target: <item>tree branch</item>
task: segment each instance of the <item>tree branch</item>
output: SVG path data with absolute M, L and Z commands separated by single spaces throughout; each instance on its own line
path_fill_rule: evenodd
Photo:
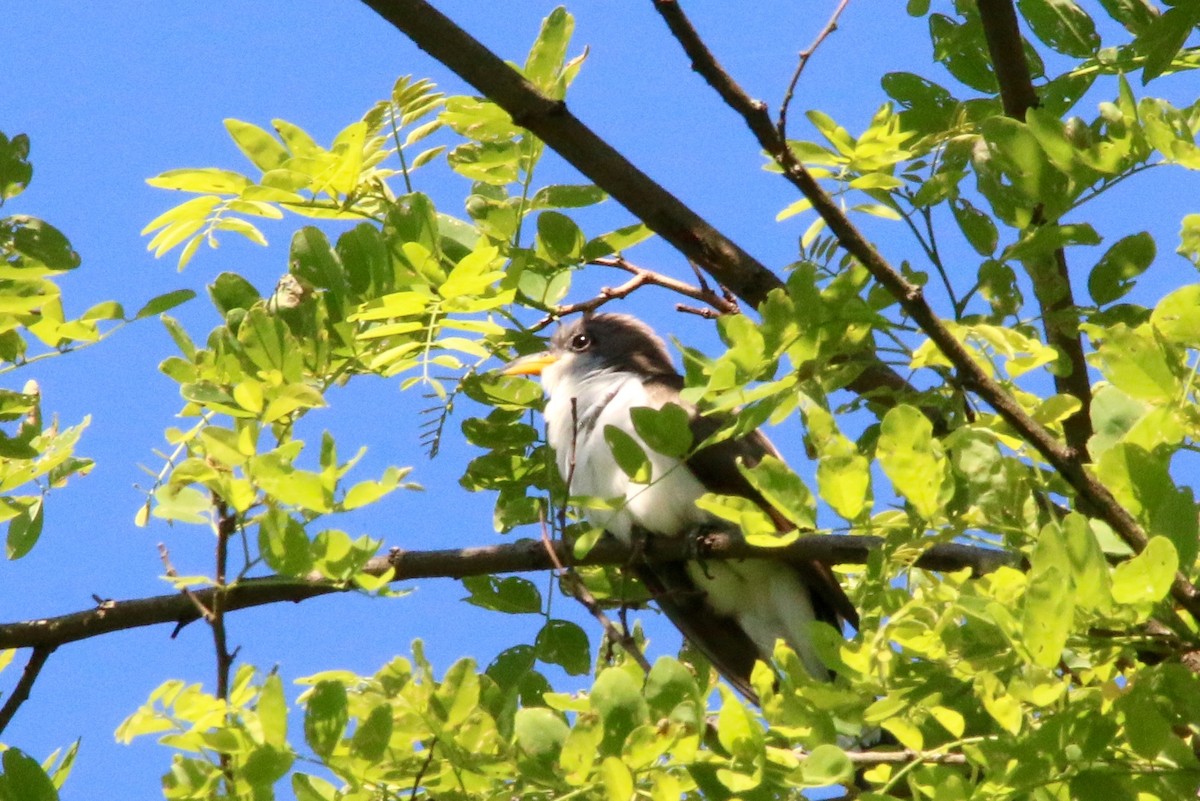
M 787 124 L 789 107 L 794 96 L 795 89 L 803 72 L 809 61 L 827 37 L 837 30 L 837 24 L 840 17 L 848 5 L 849 0 L 841 0 L 824 27 L 818 34 L 809 47 L 799 53 L 797 65 L 787 86 L 781 104 L 776 125 L 780 138 L 787 139 Z
M 964 385 L 984 400 L 1069 483 L 1079 496 L 1079 508 L 1107 522 L 1137 554 L 1144 550 L 1148 537 L 1130 513 L 1112 495 L 1107 488 L 1086 471 L 1075 450 L 1060 443 L 1047 429 L 1033 419 L 1003 387 L 982 369 L 925 300 L 921 287 L 906 280 L 868 241 L 794 155 L 786 141 L 780 138 L 763 102 L 750 98 L 716 62 L 675 0 L 654 0 L 654 5 L 692 61 L 693 66 L 741 117 L 768 153 L 779 164 L 785 177 L 807 198 L 846 251 L 859 261 L 894 298 L 958 371 Z M 1194 616 L 1200 616 L 1200 591 L 1179 571 L 1172 582 L 1172 597 Z
M 1060 247 L 1049 257 L 1030 259 L 1025 263 L 1041 310 L 1044 332 L 1048 343 L 1064 356 L 1069 366 L 1069 373 L 1054 376 L 1056 391 L 1077 398 L 1081 407 L 1063 421 L 1064 436 L 1069 447 L 1075 450 L 1082 462 L 1088 461 L 1088 442 L 1093 433 L 1090 414 L 1091 388 L 1065 250 Z M 1016 11 L 1011 0 L 976 0 L 1005 115 L 1024 123 L 1028 111 L 1040 105 L 1026 59 Z M 1031 229 L 1046 224 L 1041 206 L 1034 210 Z
M 48 648 L 109 633 L 167 623 L 180 627 L 201 618 L 200 609 L 210 607 L 216 589 L 211 588 L 123 601 L 104 601 L 95 608 L 55 617 L 0 624 L 0 649 L 27 647 Z M 781 549 L 750 546 L 741 537 L 723 533 L 708 533 L 700 537 L 654 538 L 646 544 L 642 557 L 650 563 L 700 558 L 709 560 L 767 558 L 801 562 L 816 560 L 828 564 L 861 564 L 884 543 L 882 538 L 866 536 L 809 535 Z M 394 569 L 393 581 L 543 571 L 555 566 L 544 544 L 538 540 L 522 540 L 504 545 L 447 550 L 409 551 L 395 548 L 387 555 L 371 559 L 365 571 L 376 576 Z M 306 579 L 273 576 L 241 580 L 223 588 L 225 613 L 281 602 L 298 602 L 323 595 L 347 591 L 352 588 L 316 577 Z M 1004 565 L 1019 566 L 1019 558 L 1004 551 L 956 544 L 934 544 L 914 562 L 919 568 L 942 571 L 970 568 L 977 576 Z M 612 538 L 605 538 L 584 558 L 574 559 L 562 542 L 553 543 L 556 557 L 563 563 L 571 559 L 576 566 L 628 564 L 635 551 Z
M 693 262 L 700 265 L 722 285 L 756 309 L 772 289 L 784 287 L 777 276 L 626 159 L 569 111 L 564 101 L 550 99 L 496 55 L 424 0 L 361 0 L 421 48 L 507 112 L 515 123 L 529 130 L 583 174 Z M 883 388 L 898 388 L 911 397 L 919 392 L 873 353 L 865 351 L 856 355 L 866 366 L 847 386 L 864 397 Z M 922 406 L 923 412 L 941 429 L 946 425 L 938 409 Z M 879 403 L 896 404 L 894 398 L 879 396 Z
M 3 732 L 22 704 L 28 699 L 33 685 L 36 681 L 46 661 L 55 649 L 55 645 L 41 645 L 34 648 L 20 678 L 0 711 L 0 733 Z

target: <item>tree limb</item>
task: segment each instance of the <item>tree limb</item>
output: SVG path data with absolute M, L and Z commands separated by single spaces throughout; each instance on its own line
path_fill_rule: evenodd
M 1028 443 L 1068 482 L 1078 495 L 1080 509 L 1105 521 L 1136 554 L 1145 548 L 1148 537 L 1130 513 L 1113 496 L 1104 485 L 1086 471 L 1075 450 L 1058 441 L 1051 432 L 1032 418 L 1008 392 L 975 361 L 925 299 L 921 287 L 905 279 L 855 226 L 795 156 L 785 140 L 781 139 L 764 103 L 750 98 L 717 63 L 675 0 L 654 0 L 654 5 L 699 72 L 732 109 L 739 113 L 765 150 L 779 164 L 785 177 L 806 197 L 845 250 L 858 260 L 895 299 L 956 369 L 964 385 L 978 395 Z M 1194 616 L 1200 616 L 1200 593 L 1185 575 L 1177 571 L 1170 590 L 1176 601 Z
M 1091 388 L 1065 250 L 1060 247 L 1051 256 L 1029 259 L 1026 265 L 1041 312 L 1046 339 L 1068 362 L 1069 372 L 1054 375 L 1056 391 L 1077 398 L 1081 407 L 1062 422 L 1067 445 L 1086 463 L 1088 442 L 1093 433 L 1090 414 Z M 1011 0 L 976 0 L 1005 115 L 1024 123 L 1028 111 L 1039 103 L 1026 58 L 1016 11 Z M 1035 209 L 1031 227 L 1036 228 L 1046 223 L 1040 206 Z
M 168 623 L 181 626 L 201 618 L 200 608 L 210 608 L 216 588 L 121 601 L 108 600 L 91 609 L 54 617 L 0 624 L 0 649 L 27 647 L 48 648 L 118 631 Z M 652 563 L 702 557 L 708 560 L 770 558 L 801 562 L 815 560 L 830 564 L 865 564 L 870 552 L 883 546 L 883 538 L 866 536 L 808 535 L 780 549 L 750 546 L 740 536 L 709 532 L 700 537 L 654 538 L 647 544 L 641 557 Z M 552 570 L 554 563 L 541 540 L 521 540 L 509 544 L 461 549 L 410 551 L 395 548 L 387 555 L 372 559 L 364 571 L 377 576 L 393 570 L 393 581 Z M 352 587 L 317 577 L 305 579 L 272 576 L 242 580 L 223 588 L 225 613 L 281 602 L 298 602 L 322 595 L 347 591 Z M 917 567 L 942 571 L 970 568 L 977 576 L 1004 565 L 1019 566 L 1019 558 L 1004 551 L 956 544 L 933 544 L 914 562 Z M 604 538 L 586 557 L 575 559 L 562 542 L 553 543 L 556 557 L 562 562 L 572 561 L 575 566 L 628 564 L 635 551 L 612 538 Z

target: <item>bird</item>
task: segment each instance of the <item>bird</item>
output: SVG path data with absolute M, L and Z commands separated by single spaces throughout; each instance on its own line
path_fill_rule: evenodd
M 556 330 L 547 350 L 511 361 L 503 373 L 540 377 L 546 400 L 543 411 L 548 439 L 570 495 L 619 500 L 611 505 L 590 504 L 584 511 L 585 519 L 627 544 L 639 530 L 649 537 L 679 537 L 717 521 L 695 503 L 706 492 L 748 498 L 765 511 L 781 532 L 796 528 L 778 510 L 771 506 L 738 469 L 738 461 L 751 468 L 768 455 L 780 454 L 760 431 L 702 446 L 680 459 L 654 451 L 641 440 L 631 421 L 631 408 L 677 404 L 687 412 L 694 445 L 700 445 L 723 426 L 720 417 L 706 416 L 680 396 L 684 384 L 662 339 L 647 324 L 628 314 L 589 313 Z M 633 565 L 633 569 L 669 620 L 699 649 L 726 680 L 751 702 L 759 703 L 749 678 L 757 660 L 770 661 L 779 638 L 794 650 L 809 673 L 822 681 L 833 677 L 812 642 L 810 623 L 821 620 L 841 632 L 844 621 L 858 628 L 858 614 L 830 568 L 817 562 L 796 564 L 756 557 L 735 561 L 688 561 Z M 617 464 L 604 433 L 610 425 L 622 430 L 641 444 L 652 469 L 649 483 L 636 483 Z

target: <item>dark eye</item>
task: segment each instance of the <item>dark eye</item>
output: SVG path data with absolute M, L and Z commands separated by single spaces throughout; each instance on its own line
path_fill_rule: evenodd
M 585 333 L 580 333 L 572 336 L 570 343 L 570 348 L 574 351 L 581 352 L 587 349 L 592 343 L 591 337 Z

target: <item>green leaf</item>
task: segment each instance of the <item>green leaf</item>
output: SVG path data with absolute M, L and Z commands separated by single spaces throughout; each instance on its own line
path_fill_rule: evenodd
M 389 704 L 383 703 L 373 708 L 366 718 L 359 722 L 351 742 L 351 752 L 354 756 L 372 763 L 379 763 L 387 752 L 393 730 L 393 710 Z
M 596 259 L 626 250 L 643 241 L 653 236 L 653 231 L 643 223 L 638 223 L 621 228 L 588 241 L 583 250 L 582 256 L 585 261 Z
M 821 787 L 852 781 L 854 774 L 854 766 L 844 751 L 835 745 L 829 744 L 821 744 L 808 753 L 802 765 L 802 769 L 805 782 L 808 786 Z
M 821 497 L 840 515 L 849 520 L 855 519 L 867 507 L 870 489 L 870 463 L 846 437 L 840 435 L 821 448 L 817 471 L 818 490 Z
M 738 469 L 769 504 L 800 529 L 811 529 L 816 527 L 816 503 L 810 491 L 801 478 L 781 460 L 767 453 L 757 465 L 749 468 L 739 462 Z
M 537 38 L 527 58 L 524 69 L 525 77 L 538 88 L 544 91 L 552 88 L 565 60 L 566 51 L 574 28 L 574 20 L 564 7 L 558 6 L 543 21 Z
M 160 188 L 184 191 L 200 194 L 239 194 L 253 183 L 245 176 L 232 171 L 215 168 L 170 170 L 146 181 L 149 185 Z
M 335 681 L 320 681 L 313 689 L 307 700 L 304 728 L 306 743 L 322 758 L 329 759 L 340 742 L 348 722 L 348 704 L 346 690 L 342 683 Z
M 920 134 L 929 134 L 943 131 L 950 127 L 958 102 L 945 88 L 916 74 L 905 72 L 886 73 L 880 81 L 884 91 L 905 109 L 900 115 L 906 130 L 912 130 Z
M 964 198 L 959 198 L 950 204 L 955 219 L 971 246 L 982 256 L 989 256 L 994 253 L 998 243 L 998 231 L 995 224 L 990 216 L 974 207 L 971 203 Z
M 287 747 L 287 719 L 288 709 L 282 682 L 278 674 L 273 673 L 264 680 L 257 703 L 256 709 L 265 742 L 272 747 L 282 749 Z
M 687 455 L 693 444 L 693 435 L 691 430 L 689 413 L 677 404 L 669 403 L 658 409 L 647 407 L 635 407 L 629 412 L 635 430 L 643 442 L 655 452 L 680 459 Z
M 1181 385 L 1175 371 L 1179 366 L 1179 356 L 1156 337 L 1150 326 L 1144 325 L 1134 328 L 1119 324 L 1105 328 L 1102 333 L 1105 338 L 1099 349 L 1103 375 L 1118 388 L 1133 398 L 1162 402 L 1180 397 Z
M 465 577 L 462 581 L 464 586 L 471 594 L 463 600 L 482 608 L 512 614 L 539 613 L 542 608 L 542 598 L 537 586 L 528 580 L 520 577 L 512 576 L 501 578 L 491 575 Z
M 1049 47 L 1065 55 L 1077 58 L 1086 58 L 1093 55 L 1100 45 L 1100 38 L 1095 29 L 1095 25 L 1091 17 L 1072 0 L 1019 0 L 1018 7 L 1036 36 Z
M 1078 607 L 1106 613 L 1111 609 L 1112 599 L 1110 570 L 1103 552 L 1087 518 L 1073 511 L 1063 520 L 1062 526 L 1066 536 L 1066 545 L 1075 591 L 1075 600 Z
M 613 425 L 606 425 L 604 429 L 604 438 L 618 466 L 636 484 L 649 484 L 652 480 L 652 463 L 644 450 L 637 440 L 623 430 Z
M 1148 268 L 1156 256 L 1156 246 L 1153 238 L 1148 232 L 1140 232 L 1122 238 L 1106 251 L 1089 275 L 1088 282 L 1089 294 L 1098 305 L 1112 303 L 1127 294 L 1134 287 L 1134 280 Z
M 19 750 L 9 747 L 0 758 L 0 764 L 3 768 L 3 774 L 0 774 L 0 798 L 13 801 L 58 801 L 59 796 L 53 782 L 38 762 Z
M 248 310 L 261 300 L 259 292 L 250 282 L 240 275 L 232 272 L 222 272 L 208 288 L 209 293 L 214 305 L 223 316 L 236 309 Z
M 720 688 L 723 701 L 717 720 L 717 734 L 721 745 L 726 749 L 739 761 L 752 764 L 762 757 L 765 746 L 765 736 L 759 721 L 743 703 L 723 685 Z
M 0 200 L 5 200 L 18 195 L 26 188 L 32 176 L 32 166 L 28 160 L 30 141 L 26 134 L 17 134 L 10 139 L 0 132 Z
M 33 270 L 66 271 L 78 267 L 81 261 L 79 254 L 73 250 L 67 237 L 55 227 L 44 221 L 25 215 L 14 215 L 0 221 L 0 241 L 6 236 L 12 249 L 18 254 L 18 259 L 9 262 L 20 270 Z
M 1155 330 L 1167 341 L 1190 347 L 1200 347 L 1200 284 L 1192 284 L 1172 291 L 1158 302 L 1151 315 L 1150 321 Z
M 292 789 L 297 801 L 334 801 L 340 797 L 338 790 L 328 781 L 319 777 L 295 772 L 292 777 Z
M 1172 6 L 1152 21 L 1146 30 L 1139 35 L 1135 41 L 1135 47 L 1144 57 L 1142 79 L 1143 86 L 1165 72 L 1171 65 L 1195 27 L 1200 23 L 1200 4 L 1192 2 L 1183 2 Z
M 1166 595 L 1178 569 L 1178 560 L 1176 549 L 1166 537 L 1157 536 L 1151 538 L 1143 552 L 1116 567 L 1112 579 L 1112 594 L 1116 603 L 1144 606 L 1158 602 Z
M 42 533 L 44 520 L 44 498 L 39 496 L 28 506 L 23 509 L 9 524 L 6 547 L 6 555 L 9 560 L 16 560 L 26 555 L 36 543 Z
M 589 700 L 592 707 L 599 715 L 603 723 L 604 737 L 600 752 L 606 754 L 615 754 L 620 752 L 627 736 L 638 726 L 647 721 L 648 710 L 638 683 L 629 672 L 619 667 L 610 667 L 601 671 L 593 685 Z
M 253 124 L 235 119 L 229 118 L 224 120 L 225 127 L 241 152 L 264 172 L 281 167 L 290 158 L 287 149 L 269 132 Z
M 539 255 L 544 255 L 551 263 L 563 265 L 575 264 L 582 260 L 582 253 L 585 242 L 583 234 L 576 223 L 565 215 L 552 211 L 546 211 L 539 214 L 537 220 Z
M 907 499 L 920 517 L 929 518 L 937 515 L 948 498 L 947 493 L 948 465 L 941 446 L 933 437 L 932 424 L 917 408 L 906 405 L 900 405 L 888 411 L 882 422 L 876 453 L 882 467 L 899 493 Z
M 516 747 L 523 755 L 539 762 L 548 763 L 557 760 L 571 729 L 559 715 L 544 707 L 519 708 L 514 719 L 513 740 Z
M 311 571 L 314 563 L 308 536 L 303 526 L 293 518 L 282 512 L 276 511 L 264 516 L 260 522 L 258 539 L 260 552 L 268 566 L 278 574 L 288 576 L 303 576 Z
M 594 205 L 601 202 L 607 198 L 607 194 L 597 186 L 590 184 L 581 185 L 553 185 L 544 187 L 536 192 L 529 202 L 529 209 L 578 208 Z
M 1058 524 L 1050 523 L 1042 529 L 1032 556 L 1028 587 L 1024 596 L 1022 628 L 1023 638 L 1035 665 L 1045 668 L 1052 668 L 1058 664 L 1073 626 L 1074 600 L 1066 534 Z
M 535 652 L 538 659 L 544 662 L 560 665 L 569 675 L 583 675 L 591 668 L 591 653 L 587 635 L 582 628 L 573 622 L 562 620 L 548 620 L 538 634 L 535 641 Z
M 988 94 L 996 94 L 998 87 L 980 24 L 976 16 L 966 23 L 960 23 L 943 14 L 931 14 L 929 18 L 929 27 L 934 49 L 934 58 L 945 66 L 955 78 L 972 88 Z

